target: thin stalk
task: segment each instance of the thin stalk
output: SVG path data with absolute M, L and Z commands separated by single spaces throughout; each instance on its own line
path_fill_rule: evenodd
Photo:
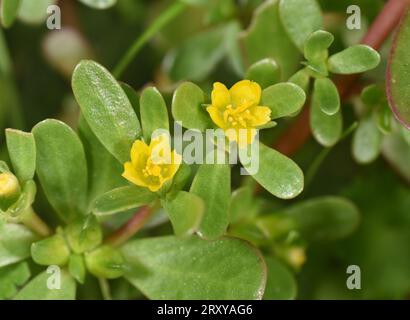
M 32 207 L 31 207 L 21 216 L 20 221 L 22 223 L 30 229 L 32 230 L 42 237 L 46 237 L 50 235 L 51 235 L 51 231 L 47 224 L 36 214 Z
M 109 284 L 107 279 L 102 278 L 98 278 L 99 283 L 102 295 L 104 300 L 112 300 L 111 292 Z
M 176 1 L 171 5 L 157 17 L 155 21 L 137 38 L 121 60 L 119 62 L 113 71 L 113 75 L 117 78 L 121 77 L 121 76 L 127 67 L 133 60 L 138 53 L 147 42 L 169 23 L 180 14 L 184 11 L 187 5 L 181 1 Z
M 157 203 L 141 207 L 134 215 L 133 217 L 117 230 L 105 239 L 105 243 L 114 246 L 118 246 L 124 243 L 135 235 L 145 224 L 152 216 L 158 207 Z

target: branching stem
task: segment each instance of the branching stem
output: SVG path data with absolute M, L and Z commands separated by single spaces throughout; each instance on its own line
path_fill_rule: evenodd
M 140 208 L 138 210 L 131 219 L 126 222 L 126 223 L 113 233 L 105 239 L 105 243 L 115 246 L 118 246 L 124 243 L 137 233 L 151 217 L 157 208 L 156 204 L 152 205 L 147 205 Z
M 406 10 L 410 3 L 410 0 L 389 0 L 371 26 L 361 42 L 372 47 L 378 51 L 399 23 L 403 14 Z M 311 135 L 311 131 L 309 123 L 310 107 L 306 106 L 299 116 L 273 145 L 274 148 L 284 154 L 289 156 L 294 154 L 304 145 Z M 335 80 L 342 100 L 346 99 L 350 94 L 354 84 L 361 75 L 350 75 L 339 77 Z

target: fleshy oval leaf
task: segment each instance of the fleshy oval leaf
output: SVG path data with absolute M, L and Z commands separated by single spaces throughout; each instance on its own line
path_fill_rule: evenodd
M 328 78 L 320 78 L 315 80 L 314 89 L 315 101 L 319 106 L 322 111 L 328 115 L 333 115 L 339 111 L 340 107 L 340 98 L 338 90 L 336 86 L 332 80 Z
M 303 48 L 306 40 L 310 35 L 313 32 L 322 28 L 323 23 L 323 19 L 320 7 L 316 0 L 280 0 L 279 7 L 280 18 L 288 34 L 296 46 L 303 52 Z
M 187 192 L 183 191 L 179 191 L 177 194 L 169 197 L 167 199 L 164 203 L 165 208 L 167 212 L 173 227 L 175 235 L 183 237 L 188 236 L 192 234 L 197 231 L 200 226 L 205 209 L 205 205 L 203 200 L 198 196 L 192 193 Z
M 265 58 L 251 65 L 248 69 L 245 78 L 258 83 L 262 88 L 266 88 L 270 86 L 275 84 L 280 81 L 280 69 L 278 65 L 274 59 Z
M 58 120 L 49 119 L 41 122 L 34 127 L 32 131 L 36 143 L 37 151 L 37 160 L 36 171 L 43 189 L 50 203 L 59 215 L 62 220 L 68 222 L 85 213 L 86 209 L 88 178 L 88 172 L 85 154 L 82 143 L 77 135 L 69 126 Z
M 213 126 L 212 122 L 203 105 L 205 100 L 204 93 L 200 87 L 193 83 L 189 82 L 185 82 L 178 87 L 174 94 L 172 104 L 172 114 L 176 122 L 179 120 L 184 128 L 195 129 L 202 131 L 208 128 L 212 128 Z
M 229 210 L 231 187 L 231 167 L 227 164 L 202 164 L 198 170 L 191 186 L 190 191 L 203 199 L 206 206 L 201 225 L 199 229 L 199 234 L 206 239 L 214 239 L 220 237 L 225 233 L 229 223 Z
M 376 159 L 380 152 L 381 151 L 382 135 L 372 117 L 368 117 L 361 120 L 354 134 L 353 139 L 352 150 L 353 156 L 357 162 L 364 164 L 369 163 Z
M 386 82 L 389 105 L 397 119 L 410 130 L 410 80 L 409 73 L 410 57 L 409 53 L 410 47 L 410 10 L 408 10 L 403 19 L 400 27 L 397 32 L 395 40 L 391 50 L 389 63 L 387 65 L 387 77 Z
M 131 185 L 114 189 L 103 194 L 94 201 L 92 210 L 94 214 L 98 216 L 102 216 L 109 215 L 117 213 L 122 212 L 139 207 L 143 205 L 149 204 L 156 199 L 156 194 L 151 192 L 147 188 Z
M 342 134 L 343 127 L 343 122 L 341 110 L 337 111 L 334 115 L 329 115 L 323 112 L 314 93 L 310 114 L 310 124 L 313 135 L 317 142 L 326 147 L 330 147 L 336 144 L 340 138 Z
M 328 56 L 328 49 L 334 41 L 334 36 L 330 33 L 326 31 L 322 30 L 318 30 L 311 34 L 307 39 L 304 45 L 304 55 L 307 60 L 316 62 L 320 61 L 324 61 Z
M 241 163 L 247 171 L 257 182 L 269 192 L 275 196 L 282 199 L 290 199 L 294 198 L 300 194 L 304 187 L 304 176 L 302 171 L 294 161 L 275 150 L 268 147 L 261 143 L 254 142 L 246 152 L 246 155 L 243 151 L 239 153 Z M 258 163 L 251 160 L 258 157 L 254 155 L 259 155 Z
M 126 279 L 139 289 L 150 299 L 190 299 L 194 300 L 223 299 L 262 299 L 266 281 L 266 265 L 258 250 L 243 241 L 232 238 L 224 238 L 212 241 L 203 240 L 195 236 L 185 239 L 169 237 L 150 238 L 132 241 L 123 246 L 122 251 L 124 257 L 132 271 L 125 275 Z
M 143 133 L 144 139 L 148 144 L 151 139 L 154 132 L 158 129 L 163 129 L 169 131 L 169 124 L 168 113 L 166 105 L 164 100 L 160 92 L 154 87 L 149 87 L 144 89 L 141 95 L 140 100 L 140 112 L 141 122 Z
M 288 116 L 294 114 L 300 110 L 303 106 L 306 100 L 306 95 L 302 88 L 293 83 L 288 82 L 286 83 L 280 83 L 270 86 L 263 90 L 261 100 L 261 105 L 269 107 L 272 111 L 271 116 L 272 119 L 276 119 L 282 117 Z
M 139 121 L 127 96 L 119 84 L 115 79 L 104 67 L 93 61 L 89 60 L 83 60 L 77 66 L 74 71 L 72 78 L 72 86 L 74 94 L 84 117 L 94 133 L 109 152 L 122 163 L 126 162 L 130 158 L 129 154 L 132 144 L 141 134 L 141 129 Z
M 365 72 L 373 69 L 377 67 L 380 62 L 380 56 L 378 52 L 370 47 L 365 45 L 355 45 L 344 50 L 329 57 L 328 62 L 328 67 L 330 72 L 337 74 L 353 74 Z
M 12 129 L 6 129 L 6 138 L 8 151 L 13 167 L 14 171 L 20 182 L 24 182 L 33 178 L 35 173 L 36 163 L 36 148 L 34 138 L 32 134 L 18 130 Z

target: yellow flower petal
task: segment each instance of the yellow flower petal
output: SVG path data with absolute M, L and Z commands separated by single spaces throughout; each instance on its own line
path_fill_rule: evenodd
M 229 129 L 225 131 L 226 135 L 230 141 L 238 142 L 237 143 L 240 148 L 247 146 L 249 144 L 253 143 L 255 137 L 257 133 L 257 129 L 253 128 L 249 128 L 243 129 L 244 128 L 240 129 Z
M 229 91 L 225 85 L 219 82 L 215 82 L 217 83 L 214 83 L 213 88 L 211 95 L 212 101 L 212 106 L 218 108 L 222 109 L 226 107 L 227 105 L 231 104 L 230 94 Z
M 229 90 L 231 97 L 232 104 L 235 108 L 240 107 L 245 105 L 249 107 L 258 105 L 260 101 L 261 95 L 261 88 L 258 83 L 247 80 L 243 80 L 238 82 Z
M 146 143 L 141 140 L 137 140 L 133 143 L 130 154 L 132 165 L 135 167 L 139 167 L 143 166 L 147 159 L 149 155 L 149 148 Z
M 141 176 L 139 171 L 135 169 L 132 163 L 130 162 L 126 162 L 124 165 L 124 171 L 122 175 L 123 177 L 132 183 L 133 183 L 139 186 L 145 187 L 149 186 L 147 184 Z
M 224 120 L 222 111 L 216 107 L 212 106 L 206 108 L 207 111 L 210 115 L 211 118 L 216 125 L 221 128 L 226 128 L 227 126 Z
M 257 107 L 252 107 L 249 109 L 250 113 L 252 116 L 249 121 L 250 126 L 255 127 L 261 126 L 269 122 L 270 121 L 271 109 L 267 107 L 263 106 L 255 106 Z

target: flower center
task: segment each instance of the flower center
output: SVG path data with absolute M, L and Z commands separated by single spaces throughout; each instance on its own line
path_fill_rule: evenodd
M 151 176 L 160 177 L 161 175 L 161 167 L 158 165 L 154 163 L 153 163 L 151 159 L 149 159 L 145 167 L 142 171 L 145 177 Z
M 248 108 L 250 106 L 247 104 L 242 104 L 242 105 L 236 108 L 235 109 L 232 105 L 228 105 L 223 113 L 224 121 L 231 126 L 235 128 L 238 127 L 242 128 L 246 128 L 249 126 L 248 125 L 247 121 L 252 119 L 252 115 Z

